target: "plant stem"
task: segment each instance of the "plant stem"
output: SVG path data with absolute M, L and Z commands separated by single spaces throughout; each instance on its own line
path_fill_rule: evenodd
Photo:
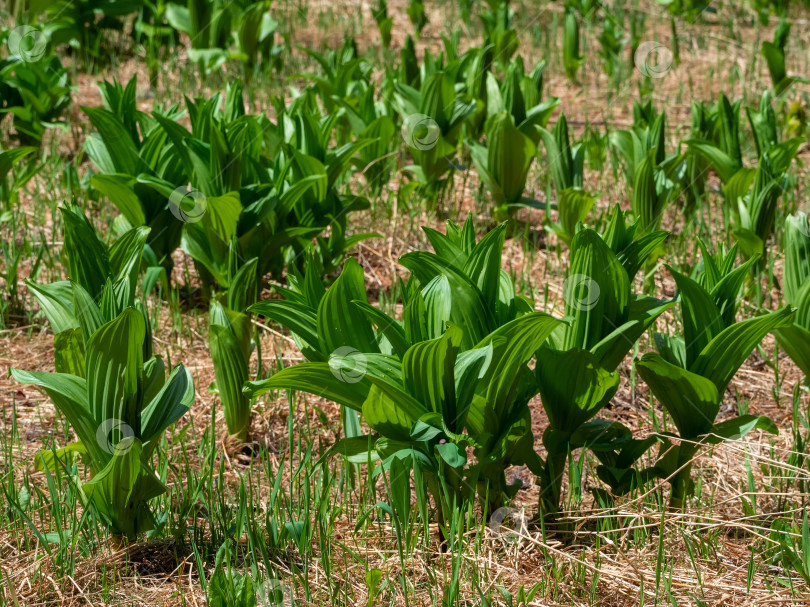
M 669 510 L 682 510 L 684 506 L 686 498 L 690 492 L 691 479 L 692 459 L 697 450 L 698 444 L 682 442 L 679 447 L 677 466 L 678 470 L 670 481 L 671 485 L 671 491 L 669 505 Z

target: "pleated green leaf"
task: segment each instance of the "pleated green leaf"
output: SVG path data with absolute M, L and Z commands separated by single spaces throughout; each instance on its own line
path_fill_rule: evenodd
M 96 434 L 99 424 L 95 419 L 87 401 L 87 383 L 85 379 L 72 375 L 56 373 L 30 372 L 11 368 L 11 375 L 17 381 L 23 384 L 29 384 L 41 389 L 48 395 L 55 406 L 67 419 L 79 439 L 85 446 L 95 465 L 105 465 L 110 456 L 104 452 L 96 439 Z
M 451 325 L 441 338 L 418 343 L 408 349 L 402 361 L 403 383 L 410 394 L 432 412 L 439 413 L 442 417 L 446 426 L 455 432 L 458 419 L 454 377 L 454 366 L 462 339 L 462 329 Z
M 164 493 L 166 488 L 154 474 L 141 461 L 143 447 L 140 441 L 133 437 L 119 445 L 106 467 L 83 485 L 84 492 L 115 533 L 133 539 L 139 534 L 154 528 L 154 519 L 147 505 L 147 501 Z
M 107 249 L 99 239 L 94 229 L 79 208 L 74 205 L 68 205 L 60 208 L 65 227 L 65 249 L 67 253 L 71 280 L 80 284 L 93 298 L 97 298 L 111 273 L 111 269 Z
M 542 348 L 538 354 L 538 361 L 535 371 L 544 409 L 548 415 L 550 426 L 558 431 L 573 432 L 595 415 L 608 403 L 618 390 L 620 379 L 619 374 L 610 372 L 601 366 L 598 359 L 589 351 L 575 348 L 563 351 Z
M 364 275 L 362 268 L 353 258 L 348 258 L 339 277 L 322 298 L 317 313 L 317 323 L 320 348 L 321 353 L 331 353 L 342 347 L 353 348 L 364 353 L 374 353 L 380 351 L 374 335 L 373 327 L 363 311 L 355 305 L 354 301 L 367 302 Z
M 299 347 L 306 358 L 314 362 L 324 362 L 328 357 L 328 352 L 322 352 L 317 325 L 317 313 L 312 307 L 286 300 L 264 300 L 249 307 L 251 313 L 264 316 L 275 321 L 295 334 L 299 340 Z
M 467 413 L 466 424 L 473 436 L 488 434 L 497 436 L 496 430 L 509 415 L 510 409 L 518 403 L 521 390 L 531 378 L 527 363 L 561 321 L 545 313 L 535 312 L 525 315 L 499 328 L 476 345 L 476 349 L 491 348 L 491 361 L 484 370 L 470 408 Z
M 711 380 L 695 373 L 676 366 L 666 361 L 657 353 L 647 353 L 635 364 L 639 374 L 671 416 L 681 436 L 685 438 L 695 438 L 710 431 L 719 410 L 722 394 Z
M 51 326 L 52 331 L 56 334 L 80 327 L 78 320 L 74 312 L 73 295 L 69 281 L 60 281 L 43 285 L 37 284 L 30 280 L 26 280 L 25 283 L 29 291 L 34 295 L 38 302 L 41 310 L 47 318 Z
M 367 398 L 362 406 L 363 418 L 370 427 L 386 438 L 406 442 L 410 440 L 410 434 L 411 430 L 421 416 L 429 412 L 425 405 L 414 398 L 399 385 L 369 375 L 372 385 Z
M 216 378 L 216 384 L 230 434 L 244 439 L 249 428 L 250 420 L 250 400 L 242 391 L 243 384 L 249 379 L 249 363 L 251 327 L 250 318 L 245 314 L 228 310 L 217 301 L 211 303 L 209 319 L 209 345 Z
M 269 378 L 258 381 L 250 381 L 245 383 L 243 390 L 248 397 L 253 398 L 272 390 L 297 390 L 330 400 L 354 410 L 361 411 L 371 385 L 368 379 L 362 376 L 358 377 L 356 382 L 347 382 L 340 378 L 340 373 L 326 362 L 307 362 L 283 369 Z
M 794 312 L 790 306 L 786 306 L 780 310 L 758 317 L 739 322 L 717 334 L 705 347 L 689 368 L 691 372 L 704 376 L 714 383 L 719 394 L 723 393 L 734 375 L 746 359 L 767 334 L 773 330 L 791 326 Z
M 576 233 L 571 245 L 571 260 L 568 276 L 564 284 L 565 313 L 574 319 L 565 331 L 565 349 L 573 348 L 590 349 L 618 326 L 626 321 L 630 299 L 630 286 L 628 277 L 616 256 L 597 233 L 589 228 Z
M 187 369 L 182 365 L 178 365 L 173 371 L 161 389 L 146 405 L 141 413 L 141 440 L 146 444 L 155 439 L 159 439 L 164 431 L 183 416 L 190 408 L 194 400 L 194 389 L 192 377 Z
M 391 345 L 394 354 L 401 358 L 405 355 L 408 347 L 408 341 L 404 330 L 400 322 L 384 313 L 384 312 L 366 302 L 360 301 L 354 301 L 354 303 L 366 316 L 371 323 L 377 326 L 378 331 L 386 338 Z
M 509 204 L 519 201 L 523 195 L 525 188 L 528 170 L 536 153 L 536 148 L 533 142 L 516 127 L 510 114 L 500 113 L 489 118 L 486 125 L 488 157 L 487 162 L 488 169 L 503 194 L 504 201 L 494 200 L 498 205 L 502 202 Z
M 136 436 L 140 436 L 140 410 L 142 395 L 143 346 L 146 336 L 144 316 L 133 308 L 127 308 L 115 319 L 101 326 L 86 343 L 87 398 L 91 408 L 93 419 L 99 424 L 106 423 L 110 420 L 120 421 L 130 426 Z
M 680 294 L 681 310 L 686 351 L 687 368 L 692 368 L 693 364 L 708 343 L 725 328 L 722 316 L 719 310 L 709 294 L 695 280 L 671 270 Z

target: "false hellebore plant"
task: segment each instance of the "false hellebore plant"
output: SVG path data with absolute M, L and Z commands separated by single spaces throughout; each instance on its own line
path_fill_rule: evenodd
M 251 349 L 252 322 L 246 309 L 255 302 L 257 290 L 256 268 L 258 259 L 252 259 L 240 267 L 236 249 L 232 247 L 229 257 L 229 288 L 220 301 L 215 299 L 211 303 L 209 314 L 209 345 L 216 378 L 216 389 L 219 395 L 229 433 L 241 441 L 246 441 L 250 425 L 251 401 L 242 391 L 243 384 L 249 379 L 249 364 Z
M 775 434 L 778 428 L 765 416 L 745 415 L 715 424 L 725 390 L 736 372 L 753 350 L 770 331 L 791 327 L 794 314 L 790 307 L 735 323 L 739 295 L 747 273 L 757 257 L 751 257 L 746 263 L 734 268 L 737 251 L 736 245 L 726 254 L 710 255 L 701 242 L 703 253 L 703 271 L 696 280 L 670 269 L 678 288 L 684 337 L 680 338 L 656 334 L 657 353 L 646 353 L 637 363 L 637 371 L 672 418 L 679 433 L 667 435 L 681 440 L 677 445 L 667 438 L 662 444 L 661 457 L 656 465 L 659 474 L 671 483 L 670 507 L 680 509 L 692 489 L 691 464 L 700 444 L 713 444 L 732 437 L 742 437 L 756 427 Z
M 194 390 L 191 376 L 181 364 L 167 378 L 163 360 L 152 355 L 152 341 L 149 322 L 144 309 L 134 298 L 148 228 L 142 227 L 127 231 L 108 250 L 77 205 L 68 205 L 61 209 L 65 228 L 65 244 L 70 280 L 43 285 L 28 282 L 55 334 L 55 373 L 29 372 L 12 368 L 11 373 L 17 381 L 33 385 L 45 391 L 76 433 L 78 441 L 54 451 L 40 452 L 36 466 L 55 469 L 75 454 L 82 455 L 92 479 L 86 482 L 77 480 L 85 505 L 92 503 L 115 535 L 131 538 L 154 527 L 155 520 L 146 502 L 166 490 L 149 466 L 149 461 L 165 429 L 180 418 L 193 402 Z
M 623 212 L 616 207 L 605 235 L 601 236 L 592 229 L 580 229 L 571 241 L 571 257 L 569 273 L 564 285 L 565 314 L 572 319 L 569 324 L 559 327 L 538 351 L 535 376 L 549 424 L 542 437 L 548 455 L 540 477 L 540 511 L 552 518 L 559 508 L 562 481 L 569 452 L 598 439 L 605 430 L 604 423 L 589 422 L 611 399 L 619 388 L 620 376 L 616 369 L 638 339 L 659 315 L 674 304 L 632 294 L 631 288 L 634 277 L 645 261 L 667 236 L 667 232 L 659 231 L 636 237 L 638 223 L 626 227 Z
M 806 214 L 799 212 L 795 216 L 787 217 L 784 243 L 785 259 L 783 284 L 785 300 L 797 310 L 794 322 L 791 326 L 781 327 L 773 331 L 779 343 L 806 376 L 810 377 L 810 227 Z
M 92 504 L 115 536 L 133 539 L 140 533 L 154 529 L 156 522 L 147 501 L 164 493 L 166 488 L 150 467 L 150 459 L 165 430 L 185 413 L 193 402 L 194 390 L 191 376 L 181 364 L 177 366 L 167 380 L 159 358 L 144 362 L 144 345 L 148 337 L 146 321 L 140 311 L 127 308 L 114 319 L 99 326 L 85 342 L 85 360 L 86 378 L 64 373 L 29 372 L 11 368 L 11 374 L 19 382 L 33 385 L 45 391 L 76 433 L 78 441 L 52 452 L 40 452 L 39 465 L 54 469 L 65 464 L 65 460 L 73 455 L 82 455 L 91 479 L 87 481 L 75 479 L 86 506 Z
M 534 451 L 528 402 L 536 393 L 528 361 L 560 322 L 547 314 L 532 311 L 532 305 L 514 294 L 513 284 L 500 265 L 506 225 L 502 224 L 476 244 L 472 223 L 468 220 L 463 229 L 448 221 L 447 235 L 426 229 L 436 253 L 418 251 L 404 255 L 400 262 L 412 271 L 411 279 L 403 286 L 403 319 L 402 323 L 367 303 L 362 270 L 354 260 L 348 259 L 341 275 L 328 291 L 308 275 L 296 281 L 287 299 L 261 302 L 250 309 L 289 327 L 308 362 L 285 369 L 266 380 L 247 384 L 246 391 L 252 395 L 278 389 L 298 389 L 333 400 L 349 410 L 359 411 L 374 434 L 366 436 L 359 435 L 359 424 L 334 447 L 356 463 L 379 461 L 386 470 L 394 459 L 418 467 L 439 509 L 440 522 L 444 523 L 452 509 L 476 496 L 486 499 L 490 513 L 519 488 L 507 486 L 504 471 L 510 465 L 526 464 L 537 473 L 543 465 Z M 467 447 L 473 448 L 477 463 L 467 462 Z
M 26 285 L 36 298 L 54 333 L 54 355 L 56 371 L 85 377 L 85 344 L 100 325 L 113 319 L 127 307 L 141 307 L 135 299 L 135 292 L 142 261 L 142 256 L 149 232 L 147 227 L 134 228 L 126 232 L 109 248 L 100 240 L 93 228 L 78 206 L 69 204 L 60 209 L 65 228 L 65 249 L 70 280 L 41 285 L 27 279 Z M 145 360 L 152 356 L 151 338 L 143 342 Z

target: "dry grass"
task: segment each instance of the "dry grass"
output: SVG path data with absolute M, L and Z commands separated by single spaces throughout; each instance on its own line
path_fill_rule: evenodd
M 302 605 L 330 604 L 337 584 L 347 604 L 367 604 L 366 569 L 377 567 L 392 581 L 400 571 L 419 589 L 438 577 L 440 585 L 449 583 L 454 563 L 463 571 L 476 570 L 484 575 L 477 589 L 462 575 L 463 604 L 480 605 L 479 593 L 500 585 L 512 590 L 542 582 L 552 600 L 539 593 L 532 604 L 621 606 L 652 602 L 663 575 L 671 581 L 671 597 L 658 596 L 663 603 L 716 605 L 798 605 L 810 603 L 810 591 L 794 577 L 795 589 L 778 582 L 785 574 L 781 567 L 756 558 L 769 543 L 769 522 L 778 517 L 796 518 L 800 513 L 783 511 L 785 503 L 807 503 L 794 482 L 787 496 L 770 491 L 780 474 L 810 481 L 808 470 L 786 464 L 793 446 L 791 408 L 793 389 L 804 377 L 787 357 L 780 355 L 781 384 L 777 387 L 773 372 L 756 353 L 738 373 L 726 395 L 720 418 L 735 416 L 740 399 L 747 401 L 750 412 L 770 416 L 781 429 L 778 438 L 758 433 L 699 452 L 694 471 L 706 500 L 683 513 L 660 512 L 641 496 L 619 503 L 614 510 L 600 510 L 586 489 L 579 510 L 569 516 L 574 532 L 547 536 L 533 527 L 519 537 L 493 538 L 484 524 L 484 538 L 469 536 L 469 549 L 460 555 L 442 554 L 435 541 L 430 552 L 417 548 L 401 570 L 391 528 L 381 523 L 378 535 L 358 531 L 348 513 L 336 518 L 328 568 L 317 554 L 308 563 L 309 597 L 297 597 Z M 192 551 L 166 537 L 118 549 L 100 542 L 78 558 L 74 575 L 60 578 L 42 546 L 20 553 L 15 528 L 0 529 L 0 604 L 32 606 L 104 605 L 104 590 L 113 580 L 119 594 L 116 605 L 205 605 Z M 756 31 L 741 26 L 741 41 L 731 39 L 720 24 L 680 25 L 682 64 L 655 90 L 654 103 L 666 107 L 672 132 L 680 135 L 689 121 L 689 96 L 707 100 L 724 91 L 731 99 L 750 94 L 750 83 L 763 81 L 762 64 L 749 73 Z M 0 332 L 0 402 L 6 429 L 14 422 L 21 438 L 2 458 L 3 473 L 26 470 L 35 484 L 46 487 L 45 474 L 33 470 L 33 456 L 56 431 L 56 409 L 35 390 L 15 384 L 4 372 L 13 365 L 40 371 L 53 370 L 51 334 L 36 316 Z M 353 253 L 365 270 L 369 293 L 390 289 L 400 255 L 427 243 L 416 226 L 442 227 L 443 219 L 435 213 L 398 208 L 389 213 L 366 214 L 354 219 L 353 231 L 380 231 L 384 238 L 361 244 Z M 195 405 L 179 425 L 189 429 L 185 439 L 190 445 L 200 441 L 217 399 L 206 389 L 214 378 L 204 325 L 194 310 L 183 312 L 185 331 L 175 331 L 170 315 L 161 316 L 155 331 L 158 352 L 173 361 L 183 361 L 193 374 L 198 393 Z M 583 66 L 583 87 L 564 80 L 560 70 L 550 71 L 545 94 L 558 96 L 577 131 L 587 122 L 614 127 L 632 124 L 632 80 L 622 95 L 606 105 L 608 83 L 596 62 Z M 287 448 L 287 427 L 317 429 L 310 437 L 328 446 L 336 439 L 337 425 L 322 426 L 319 412 L 334 421 L 339 411 L 333 403 L 307 398 L 308 407 L 298 406 L 290 423 L 286 398 L 261 401 L 254 412 L 251 436 L 277 463 Z M 517 239 L 507 242 L 503 268 L 515 270 L 539 295 L 546 286 L 558 312 L 567 253 L 558 256 L 551 236 L 546 248 L 528 249 Z M 642 436 L 653 433 L 647 388 L 631 378 L 631 358 L 622 367 L 622 387 L 603 417 L 622 422 Z M 75 157 L 87 125 L 78 105 L 99 105 L 95 76 L 78 74 L 70 133 L 61 140 L 66 158 Z M 478 205 L 475 178 L 457 174 L 451 199 L 444 207 L 450 216 L 474 212 L 481 228 L 490 222 Z M 222 414 L 217 407 L 215 426 L 226 481 L 234 487 L 252 456 L 228 443 Z M 617 202 L 627 207 L 627 189 L 608 172 L 587 174 L 586 180 L 600 195 L 595 217 Z M 279 358 L 286 366 L 302 359 L 289 338 L 272 327 L 261 327 L 264 361 Z M 309 11 L 330 10 L 336 22 L 351 21 L 359 6 L 368 21 L 369 3 L 308 2 Z M 344 34 L 313 28 L 295 33 L 295 42 L 314 47 L 339 43 Z M 538 491 L 528 470 L 511 471 L 525 482 L 512 507 L 535 511 Z M 439 27 L 449 18 L 444 8 L 433 10 L 419 48 L 440 49 Z M 406 1 L 389 2 L 389 11 L 395 18 L 394 47 L 404 40 Z M 145 67 L 132 58 L 109 73 L 124 81 L 135 71 L 146 82 Z M 538 398 L 531 404 L 537 450 L 547 419 Z M 520 15 L 529 28 L 548 27 L 555 4 L 533 16 Z M 673 296 L 675 286 L 666 271 L 659 268 L 655 281 L 659 296 Z M 376 44 L 376 30 L 367 24 L 355 32 L 361 48 Z M 677 234 L 684 227 L 677 209 L 671 208 L 662 223 Z M 713 71 L 738 68 L 742 76 L 731 88 Z M 542 200 L 544 183 L 536 167 L 529 193 Z M 621 532 L 600 532 L 600 521 L 621 517 Z M 810 184 L 806 163 L 810 153 L 806 146 L 800 155 L 799 179 Z M 807 49 L 808 31 L 795 26 L 792 43 Z M 532 226 L 541 226 L 544 213 L 527 211 L 519 217 Z M 53 224 L 40 221 L 35 227 L 54 242 Z M 104 230 L 112 207 L 103 205 L 97 223 Z M 411 597 L 411 604 L 429 604 L 431 597 L 424 591 Z M 590 464 L 582 481 L 584 489 L 597 482 Z M 32 197 L 23 197 L 23 211 L 35 217 Z M 742 504 L 755 497 L 758 513 L 748 514 Z M 758 489 L 753 495 L 746 488 L 749 468 Z M 782 255 L 776 251 L 775 275 L 781 279 Z M 638 547 L 631 538 L 642 531 L 648 538 Z M 769 337 L 762 346 L 770 356 L 775 344 Z M 31 264 L 22 264 L 21 280 L 31 271 Z M 525 57 L 540 57 L 540 49 L 529 49 Z M 665 22 L 655 34 L 669 36 Z M 152 100 L 143 98 L 139 107 L 149 109 Z M 177 268 L 188 262 L 177 252 Z M 689 545 L 704 547 L 691 557 Z M 29 513 L 35 524 L 43 513 Z M 771 295 L 777 303 L 781 295 L 776 288 Z M 647 498 L 661 489 L 650 487 Z M 659 405 L 653 415 L 663 419 Z

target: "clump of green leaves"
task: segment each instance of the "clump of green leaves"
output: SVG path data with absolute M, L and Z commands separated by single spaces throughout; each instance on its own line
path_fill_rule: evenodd
M 784 242 L 785 260 L 783 280 L 783 290 L 785 301 L 797 310 L 793 324 L 787 327 L 780 327 L 774 331 L 779 343 L 806 376 L 810 376 L 810 308 L 810 247 L 810 225 L 805 214 L 799 211 L 796 215 L 788 217 L 786 221 Z
M 647 258 L 657 249 L 667 236 L 666 232 L 645 233 L 637 228 L 639 224 L 626 225 L 624 216 L 617 206 L 604 237 L 590 229 L 580 229 L 572 239 L 570 268 L 564 286 L 565 316 L 572 319 L 566 326 L 558 328 L 538 351 L 535 376 L 549 424 L 542 437 L 548 453 L 540 480 L 540 511 L 552 518 L 559 508 L 561 485 L 569 452 L 593 441 L 606 430 L 601 422 L 588 423 L 613 397 L 619 386 L 620 377 L 616 369 L 635 343 L 658 316 L 674 304 L 632 294 L 632 280 Z
M 670 269 L 678 288 L 682 323 L 684 334 L 682 338 L 661 334 L 655 334 L 657 353 L 648 353 L 641 357 L 636 366 L 640 375 L 671 417 L 678 431 L 672 438 L 681 439 L 678 444 L 668 440 L 662 444 L 662 456 L 656 465 L 660 475 L 669 480 L 671 487 L 670 508 L 682 508 L 692 489 L 691 472 L 692 461 L 701 444 L 716 443 L 730 437 L 742 437 L 756 427 L 776 434 L 777 428 L 769 418 L 745 415 L 719 423 L 715 423 L 725 391 L 734 375 L 752 351 L 770 331 L 792 326 L 794 312 L 790 307 L 735 323 L 739 295 L 750 267 L 756 261 L 755 256 L 736 268 L 737 247 L 713 255 L 701 244 L 703 255 L 703 270 L 696 280 Z
M 72 478 L 79 488 L 86 506 L 93 506 L 114 535 L 133 540 L 140 534 L 155 528 L 157 523 L 148 502 L 167 490 L 149 465 L 153 454 L 167 428 L 183 416 L 193 402 L 194 390 L 191 375 L 179 364 L 167 379 L 160 358 L 144 362 L 144 345 L 149 336 L 143 314 L 128 307 L 114 319 L 99 326 L 85 343 L 85 361 L 86 377 L 62 373 L 27 372 L 12 367 L 11 374 L 19 382 L 36 386 L 48 394 L 55 406 L 65 416 L 79 440 L 52 452 L 40 452 L 38 465 L 67 470 L 67 459 L 79 454 L 84 460 L 89 481 L 85 476 Z
M 774 32 L 774 37 L 773 41 L 763 41 L 761 47 L 760 54 L 765 58 L 772 84 L 773 91 L 777 96 L 780 95 L 795 82 L 807 83 L 808 79 L 794 76 L 788 76 L 786 68 L 785 52 L 791 29 L 791 25 L 783 17 Z
M 297 279 L 287 301 L 269 299 L 250 308 L 291 328 L 302 352 L 311 361 L 282 370 L 266 380 L 248 384 L 246 389 L 252 396 L 274 389 L 299 389 L 331 399 L 359 413 L 374 432 L 372 436 L 349 435 L 335 448 L 356 463 L 380 460 L 385 467 L 404 459 L 419 469 L 439 508 L 440 521 L 444 522 L 453 508 L 477 495 L 486 496 L 490 513 L 518 488 L 507 485 L 504 472 L 509 464 L 525 463 L 538 472 L 540 462 L 533 450 L 528 400 L 536 393 L 527 363 L 559 321 L 545 314 L 533 312 L 530 302 L 515 295 L 511 280 L 499 266 L 506 228 L 505 223 L 476 243 L 471 220 L 462 228 L 448 221 L 447 235 L 425 229 L 436 252 L 414 251 L 400 260 L 413 274 L 403 286 L 403 318 L 399 321 L 367 303 L 361 267 L 349 259 L 341 275 L 328 291 L 308 276 Z M 465 448 L 473 448 L 478 464 L 467 463 Z
M 129 229 L 108 248 L 101 240 L 81 210 L 75 205 L 67 205 L 60 210 L 65 228 L 64 254 L 67 260 L 69 280 L 40 285 L 29 279 L 25 283 L 39 303 L 42 312 L 48 319 L 54 335 L 54 359 L 57 372 L 85 377 L 85 345 L 99 326 L 112 320 L 129 307 L 138 307 L 147 322 L 145 311 L 135 297 L 142 263 L 142 257 L 149 231 L 144 227 Z M 144 342 L 144 357 L 151 357 L 151 339 Z
M 580 46 L 580 26 L 574 11 L 566 7 L 564 18 L 563 33 L 563 64 L 566 76 L 571 80 L 575 80 L 578 70 L 584 62 Z
M 228 290 L 224 297 L 224 303 L 216 300 L 212 301 L 209 312 L 209 345 L 216 378 L 216 389 L 221 401 L 229 434 L 242 441 L 247 440 L 250 423 L 250 400 L 242 391 L 243 384 L 249 380 L 249 364 L 251 349 L 252 324 L 250 316 L 246 311 L 249 306 L 255 303 L 257 294 L 256 271 L 257 260 L 253 259 L 244 264 L 239 265 L 234 248 L 230 256 L 231 275 Z
M 47 128 L 64 128 L 64 123 L 61 119 L 71 100 L 68 70 L 62 66 L 58 58 L 52 55 L 35 61 L 26 60 L 16 57 L 0 60 L 0 92 L 3 96 L 0 100 L 0 118 L 10 113 L 15 134 L 21 145 L 39 147 Z
M 558 214 L 557 221 L 548 225 L 548 229 L 555 233 L 565 244 L 570 244 L 576 230 L 577 224 L 585 220 L 595 201 L 594 197 L 583 188 L 585 148 L 582 142 L 572 142 L 569 133 L 568 124 L 564 115 L 560 115 L 553 133 L 543 128 L 539 129 L 546 151 L 547 161 L 550 166 L 551 176 L 556 192 L 556 207 Z
M 456 152 L 463 121 L 477 109 L 476 101 L 465 101 L 457 95 L 451 76 L 444 72 L 438 72 L 424 80 L 419 90 L 400 82 L 395 85 L 394 106 L 403 118 L 403 134 L 415 164 L 407 166 L 404 170 L 412 174 L 418 183 L 428 191 L 435 193 L 444 185 L 446 175 L 451 167 L 451 162 Z

